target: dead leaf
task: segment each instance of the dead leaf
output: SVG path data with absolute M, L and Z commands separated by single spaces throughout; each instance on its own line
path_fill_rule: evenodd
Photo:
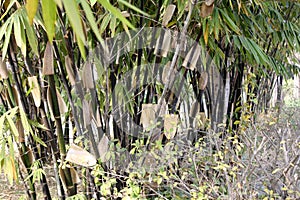
M 164 120 L 164 133 L 167 139 L 169 140 L 173 138 L 174 138 L 175 134 L 176 134 L 178 122 L 179 120 L 179 116 L 176 114 L 167 114 L 169 115 L 165 115 Z
M 82 77 L 84 87 L 90 89 L 94 88 L 93 76 L 92 72 L 91 63 L 89 62 L 87 62 L 84 66 L 83 68 Z
M 91 119 L 90 104 L 85 100 L 83 100 L 82 105 L 83 115 L 84 123 L 84 127 L 86 127 L 91 123 Z
M 216 0 L 205 0 L 205 4 L 208 6 L 211 6 L 214 2 Z
M 73 69 L 72 68 L 72 62 L 70 57 L 69 56 L 65 56 L 65 63 L 68 76 L 69 80 L 71 85 L 74 86 L 76 82 L 76 80 Z
M 163 84 L 166 84 L 168 82 L 168 77 L 167 77 L 169 73 L 170 69 L 171 62 L 169 61 L 165 66 L 163 70 L 162 76 L 162 80 Z M 173 71 L 171 73 L 170 79 L 169 80 L 172 79 L 176 78 L 175 77 L 176 72 L 177 73 L 176 69 L 173 69 Z
M 5 61 L 2 61 L 1 57 L 0 60 L 0 78 L 5 79 L 9 78 L 8 77 L 8 72 L 7 68 L 6 63 Z
M 74 167 L 70 167 L 70 171 L 73 184 L 74 183 L 79 184 L 80 183 L 80 179 L 78 174 L 76 170 L 75 171 Z
M 211 5 L 207 5 L 211 2 L 209 0 L 208 4 L 205 2 L 202 3 L 201 7 L 201 11 L 200 15 L 203 19 L 204 18 L 212 14 L 214 8 L 214 4 L 212 1 Z
M 109 140 L 107 136 L 105 135 L 104 134 L 98 145 L 98 149 L 100 156 L 102 162 L 105 162 L 109 159 L 106 156 L 109 149 Z
M 54 69 L 53 56 L 53 52 L 51 43 L 48 40 L 44 54 L 44 60 L 42 74 L 45 75 L 53 75 L 54 73 Z
M 167 26 L 167 25 L 171 19 L 175 10 L 176 6 L 172 4 L 168 5 L 168 6 L 163 17 L 162 24 L 163 26 Z
M 56 88 L 56 90 L 57 97 L 59 108 L 59 110 L 61 115 L 65 114 L 68 110 L 67 106 L 60 93 Z
M 196 65 L 200 55 L 201 49 L 199 45 L 196 45 L 192 47 L 186 56 L 184 61 L 182 65 L 184 67 L 188 69 L 193 70 L 196 68 Z
M 163 30 L 165 29 L 161 30 L 164 31 L 163 37 L 162 44 L 160 44 L 160 39 L 161 41 L 162 33 L 157 40 L 154 52 L 154 54 L 159 55 L 161 55 L 163 57 L 167 57 L 169 51 L 171 47 L 171 42 L 172 36 L 170 30 Z
M 200 76 L 198 85 L 200 90 L 204 90 L 206 88 L 208 81 L 208 73 L 204 71 L 202 71 Z
M 142 110 L 141 117 L 140 121 L 143 126 L 144 130 L 149 128 L 154 125 L 155 119 L 155 115 L 157 108 L 157 104 L 142 104 Z
M 78 165 L 86 167 L 92 167 L 92 166 L 96 165 L 97 162 L 95 157 L 92 154 L 78 146 L 74 144 L 71 144 L 66 156 L 66 158 L 65 160 Z

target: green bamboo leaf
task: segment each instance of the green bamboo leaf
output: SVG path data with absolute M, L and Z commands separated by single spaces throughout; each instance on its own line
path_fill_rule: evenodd
M 53 39 L 55 35 L 55 30 L 56 12 L 56 5 L 54 1 L 52 0 L 42 0 L 42 9 L 43 19 L 44 23 L 48 38 L 48 39 L 52 44 Z
M 251 39 L 250 38 L 250 43 L 254 48 L 256 50 L 257 54 L 264 65 L 266 65 L 270 64 L 270 61 L 268 57 L 265 53 L 266 52 L 263 52 L 262 48 L 256 43 Z
M 135 11 L 138 13 L 139 13 L 147 17 L 149 17 L 151 16 L 137 7 L 131 4 L 126 1 L 122 0 L 118 0 L 118 2 Z
M 0 118 L 0 138 L 3 138 L 3 134 L 2 136 L 3 133 L 3 129 L 4 127 L 3 124 L 4 126 L 5 115 L 2 115 Z
M 12 117 L 15 115 L 13 115 L 9 114 L 11 115 L 6 115 L 6 118 L 8 123 L 10 127 L 10 129 L 15 138 L 18 138 L 19 134 L 14 122 L 13 123 Z
M 5 39 L 2 49 L 2 59 L 4 59 L 7 53 L 8 47 L 8 46 L 10 39 L 12 28 L 13 23 L 10 23 L 5 34 Z
M 109 26 L 111 33 L 111 37 L 114 37 L 117 24 L 116 26 L 116 17 L 114 16 L 112 16 L 110 22 Z
M 98 1 L 101 5 L 115 16 L 124 24 L 129 27 L 133 29 L 135 29 L 135 27 L 123 16 L 121 12 L 110 4 L 109 1 L 105 0 L 98 0 Z
M 36 37 L 35 32 L 32 26 L 30 26 L 28 19 L 25 12 L 22 12 L 22 18 L 20 18 L 24 26 L 25 26 L 27 38 L 29 42 L 31 48 L 33 52 L 37 55 L 38 55 L 38 50 L 37 46 L 38 46 L 37 42 L 37 38 Z
M 31 134 L 34 140 L 38 143 L 45 147 L 46 147 L 48 146 L 44 143 L 46 142 L 41 141 L 43 140 L 37 136 L 33 133 Z
M 27 12 L 29 21 L 30 26 L 31 25 L 33 24 L 33 20 L 36 14 L 38 7 L 38 0 L 27 0 L 26 7 Z
M 6 31 L 9 24 L 10 24 L 11 20 L 11 18 L 10 18 L 1 26 L 0 31 L 0 39 L 1 41 L 4 35 L 7 31 Z
M 78 6 L 75 0 L 63 0 L 63 4 L 66 11 L 66 13 L 70 21 L 72 27 L 77 37 L 79 37 L 81 41 L 85 42 L 85 35 L 83 29 L 82 23 L 79 12 Z
M 12 0 L 8 6 L 4 14 L 1 16 L 0 21 L 4 20 L 3 19 L 9 11 L 11 9 L 9 8 L 13 8 L 12 7 L 16 1 L 17 0 Z
M 93 7 L 97 1 L 98 0 L 90 0 L 91 6 Z
M 220 11 L 222 15 L 224 20 L 230 28 L 230 29 L 238 34 L 240 33 L 240 31 L 238 27 L 234 22 L 227 14 L 224 10 L 220 9 Z
M 32 133 L 32 130 L 30 125 L 29 124 L 28 120 L 24 111 L 23 112 L 23 108 L 21 108 L 19 109 L 21 121 L 24 129 L 25 131 L 25 133 Z
M 106 14 L 101 23 L 100 30 L 100 34 L 102 34 L 106 29 L 110 21 L 112 15 L 108 14 Z
M 83 41 L 79 38 L 77 36 L 77 41 L 80 52 L 84 60 L 86 60 L 86 56 L 85 47 Z
M 86 15 L 87 18 L 90 24 L 92 29 L 96 36 L 98 40 L 98 41 L 102 41 L 102 39 L 97 25 L 91 9 L 89 5 L 86 0 L 82 0 L 80 1 L 84 11 L 85 11 Z
M 23 27 L 21 30 L 20 20 L 18 16 L 19 15 L 16 15 L 14 21 L 14 35 L 17 45 L 17 46 L 21 48 L 21 51 L 24 56 L 26 56 L 26 39 Z

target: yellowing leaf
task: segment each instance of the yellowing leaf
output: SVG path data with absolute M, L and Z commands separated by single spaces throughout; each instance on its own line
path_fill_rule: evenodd
M 27 0 L 26 8 L 28 16 L 30 26 L 31 25 L 33 24 L 33 20 L 36 14 L 38 6 L 38 0 Z
M 54 1 L 52 0 L 43 0 L 41 1 L 42 5 L 42 11 L 44 23 L 48 38 L 51 44 L 52 42 L 55 34 L 55 30 L 56 12 L 56 5 Z

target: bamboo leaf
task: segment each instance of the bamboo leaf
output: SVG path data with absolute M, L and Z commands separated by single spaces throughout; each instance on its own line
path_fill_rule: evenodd
M 118 2 L 135 11 L 138 13 L 139 13 L 147 17 L 149 17 L 151 16 L 137 7 L 131 4 L 126 1 L 122 0 L 118 0 Z
M 97 36 L 98 41 L 102 41 L 104 39 L 102 39 L 97 25 L 91 9 L 89 5 L 86 0 L 82 0 L 80 1 L 83 8 L 86 14 L 86 16 L 94 33 L 95 33 L 96 38 Z
M 33 24 L 33 20 L 36 14 L 38 7 L 38 2 L 40 1 L 36 0 L 27 0 L 26 6 L 27 14 L 28 14 L 29 24 L 31 25 Z
M 0 137 L 2 140 L 3 136 L 3 130 L 4 126 L 2 125 L 4 125 L 4 121 L 6 116 L 4 115 L 3 114 L 0 118 Z M 2 147 L 3 149 L 3 146 Z
M 8 47 L 10 40 L 10 39 L 12 28 L 13 23 L 10 23 L 5 34 L 5 39 L 2 49 L 2 59 L 4 59 L 7 53 Z
M 10 127 L 10 131 L 11 130 L 14 137 L 14 138 L 18 138 L 19 134 L 14 122 L 13 123 L 12 117 L 15 115 L 11 114 L 10 115 L 6 115 L 6 118 L 8 123 Z
M 30 125 L 29 124 L 28 120 L 24 111 L 23 108 L 19 108 L 20 117 L 21 119 L 22 125 L 25 131 L 25 134 L 31 133 L 33 132 Z
M 44 54 L 44 58 L 42 74 L 45 75 L 53 75 L 54 73 L 54 68 L 53 57 L 53 53 L 52 46 L 50 42 L 48 42 L 46 46 L 46 48 Z
M 6 10 L 2 16 L 1 15 L 0 21 L 2 21 L 12 7 L 17 1 L 18 0 L 12 0 L 12 2 L 11 0 L 9 4 L 6 9 Z
M 53 39 L 55 35 L 55 30 L 56 12 L 56 5 L 54 1 L 52 0 L 42 0 L 41 2 L 42 6 L 42 10 L 43 18 L 44 23 L 48 38 L 48 39 L 52 45 L 52 43 Z
M 47 147 L 47 146 L 43 140 L 42 142 L 42 139 L 38 137 L 38 136 L 33 133 L 31 134 L 34 140 L 35 141 L 45 147 Z
M 31 76 L 33 77 L 28 77 L 28 81 L 30 88 L 32 88 L 31 92 L 33 97 L 34 102 L 36 107 L 40 107 L 41 103 L 41 95 L 40 88 L 38 82 L 37 76 Z
M 78 36 L 77 38 L 77 42 L 81 55 L 82 56 L 85 61 L 86 59 L 86 55 L 84 43 Z
M 123 16 L 121 12 L 110 4 L 109 1 L 105 0 L 98 0 L 98 1 L 104 8 L 110 12 L 115 16 L 125 25 L 131 28 L 131 29 L 135 29 L 135 27 Z
M 62 1 L 63 0 L 54 0 L 57 6 L 61 9 L 63 8 Z
M 224 20 L 230 28 L 232 30 L 238 34 L 240 33 L 240 29 L 238 27 L 232 20 L 224 10 L 220 9 L 220 11 L 222 15 Z
M 21 48 L 21 51 L 24 56 L 26 56 L 26 39 L 24 31 L 24 29 L 21 29 L 20 23 L 20 19 L 19 19 L 18 15 L 15 15 L 14 24 L 14 35 L 16 42 L 17 46 Z
M 78 38 L 77 41 L 80 39 L 84 44 L 85 42 L 85 35 L 84 33 L 82 24 L 79 12 L 78 6 L 75 0 L 62 0 L 63 4 L 66 11 L 66 13 L 70 21 L 71 25 L 73 29 L 73 30 Z
M 91 6 L 93 7 L 97 2 L 97 0 L 90 0 Z
M 0 39 L 1 41 L 4 35 L 7 31 L 7 28 L 10 23 L 11 23 L 11 18 L 13 17 L 11 17 L 7 20 L 6 21 L 0 28 Z
M 100 28 L 100 34 L 102 34 L 104 32 L 108 25 L 110 21 L 111 17 L 111 16 L 112 15 L 109 14 L 105 15 L 101 23 Z
M 23 23 L 24 26 L 25 24 L 26 33 L 30 46 L 31 47 L 33 52 L 37 55 L 38 55 L 37 40 L 35 33 L 35 32 L 32 26 L 30 26 L 28 19 L 25 12 L 22 12 L 22 16 L 21 20 Z

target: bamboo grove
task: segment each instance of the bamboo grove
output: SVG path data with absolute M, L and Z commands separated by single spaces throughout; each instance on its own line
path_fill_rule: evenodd
M 128 173 L 119 166 L 129 165 L 130 160 L 139 160 L 137 149 L 143 147 L 144 153 L 160 141 L 163 146 L 180 135 L 186 135 L 184 141 L 191 146 L 199 139 L 213 132 L 219 133 L 221 139 L 229 135 L 237 135 L 246 129 L 248 123 L 256 120 L 256 116 L 263 112 L 268 112 L 271 107 L 271 96 L 276 92 L 276 108 L 279 113 L 282 103 L 282 87 L 284 80 L 291 78 L 298 73 L 296 54 L 300 46 L 300 25 L 299 16 L 300 4 L 296 1 L 236 0 L 212 0 L 198 1 L 176 0 L 141 1 L 71 0 L 1 0 L 0 45 L 1 49 L 0 88 L 1 108 L 0 129 L 0 169 L 4 171 L 11 183 L 20 179 L 25 182 L 29 199 L 37 199 L 37 187 L 42 187 L 43 199 L 51 199 L 53 195 L 50 191 L 48 175 L 43 168 L 49 164 L 53 165 L 57 187 L 57 196 L 61 199 L 84 193 L 84 198 L 90 199 L 95 198 L 100 199 L 103 195 L 103 173 L 116 172 L 120 177 L 114 184 L 118 191 L 123 190 Z M 181 47 L 184 34 L 193 40 L 186 49 Z M 129 51 L 119 52 L 130 40 L 136 40 Z M 107 61 L 107 49 L 111 48 L 115 59 L 112 63 Z M 187 91 L 195 97 L 184 102 L 182 96 Z M 148 132 L 148 137 L 138 137 L 135 132 Z M 114 45 L 108 42 L 117 37 L 121 41 Z M 148 157 L 143 157 L 141 164 L 151 162 Z M 134 38 L 140 29 L 145 36 Z M 145 47 L 138 48 L 146 39 L 149 43 Z M 108 150 L 123 152 L 108 155 Z M 143 31 L 150 27 L 156 28 L 151 32 Z M 141 129 L 136 128 L 131 124 L 143 125 Z M 78 179 L 82 179 L 83 190 L 78 188 L 81 183 Z M 155 67 L 144 67 L 148 62 Z M 189 111 L 182 111 L 183 107 L 187 107 Z M 183 128 L 180 124 L 191 124 Z M 115 115 L 120 120 L 113 120 Z M 127 123 L 130 117 L 132 124 Z

